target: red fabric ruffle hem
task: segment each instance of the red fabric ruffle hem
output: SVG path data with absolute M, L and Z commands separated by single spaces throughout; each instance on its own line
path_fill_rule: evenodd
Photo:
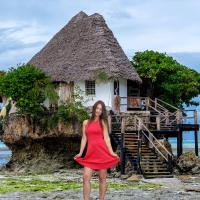
M 87 150 L 86 154 L 84 158 L 80 158 L 75 159 L 78 163 L 86 167 L 96 170 L 107 169 L 112 167 L 116 165 L 119 161 L 119 157 L 112 156 L 109 151 L 103 138 L 103 131 L 99 124 L 99 120 L 92 122 L 89 126 L 87 123 L 85 133 L 86 134 L 88 143 Z

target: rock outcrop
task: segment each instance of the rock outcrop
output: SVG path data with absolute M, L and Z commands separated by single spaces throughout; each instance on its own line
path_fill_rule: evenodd
M 77 122 L 69 123 L 71 124 L 67 127 L 61 124 L 60 124 L 54 129 L 41 130 L 39 126 L 36 126 L 31 123 L 27 115 L 11 115 L 4 123 L 4 132 L 0 134 L 0 139 L 12 152 L 12 156 L 10 160 L 2 170 L 14 171 L 19 172 L 29 172 L 53 171 L 58 170 L 64 168 L 70 168 L 79 166 L 73 159 L 74 155 L 79 152 L 81 137 L 81 124 Z
M 182 154 L 178 159 L 176 164 L 180 171 L 180 173 L 184 173 L 199 174 L 200 172 L 200 157 L 196 155 L 193 151 L 189 151 L 189 152 Z
M 162 162 L 166 162 L 166 161 L 161 155 L 158 151 L 158 150 L 166 157 L 164 158 L 168 158 L 168 155 L 167 150 L 172 156 L 172 160 L 174 160 L 174 155 L 173 157 L 172 149 L 171 145 L 168 140 L 157 140 L 160 142 L 154 141 L 154 146 L 155 144 L 156 148 L 154 148 L 155 152 L 159 158 Z M 165 148 L 165 149 L 162 147 L 163 145 Z

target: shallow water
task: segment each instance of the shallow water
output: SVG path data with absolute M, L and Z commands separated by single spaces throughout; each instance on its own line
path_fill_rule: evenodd
M 194 140 L 183 140 L 183 148 L 184 148 L 188 149 L 195 148 L 195 145 Z M 173 148 L 174 148 L 178 147 L 176 146 L 177 144 L 177 140 L 175 139 L 171 140 L 171 138 L 169 141 Z M 198 142 L 198 146 L 200 147 L 200 139 Z
M 8 164 L 8 160 L 9 161 L 12 154 L 11 151 L 0 151 L 0 166 L 2 166 L 6 164 L 7 162 Z
M 0 166 L 3 166 L 4 165 L 9 161 L 12 154 L 12 153 L 4 143 L 0 141 Z
M 195 141 L 193 140 L 183 140 L 183 153 L 185 153 L 189 151 L 195 151 Z M 177 139 L 169 139 L 169 141 L 171 145 L 173 150 L 173 154 L 176 155 L 177 153 Z M 198 140 L 198 152 L 200 157 L 200 140 Z

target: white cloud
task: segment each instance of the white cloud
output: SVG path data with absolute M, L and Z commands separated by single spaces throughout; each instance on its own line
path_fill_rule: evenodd
M 187 67 L 188 67 L 195 70 L 200 73 L 200 52 L 178 52 L 176 53 L 168 53 L 168 55 L 170 55 L 181 64 L 186 66 Z
M 47 34 L 45 30 L 33 23 L 34 24 L 32 24 L 25 26 L 18 30 L 14 31 L 7 35 L 8 39 L 17 40 L 23 42 L 25 44 L 34 43 L 40 41 L 48 42 L 49 38 L 50 40 L 50 35 Z
M 200 15 L 199 10 L 200 2 L 196 1 L 159 1 L 154 0 L 150 1 L 143 1 L 139 3 L 134 3 L 135 1 L 130 2 L 121 7 L 119 14 L 119 17 L 122 12 L 129 14 L 129 18 L 117 17 L 113 18 L 109 18 L 108 14 L 108 23 L 117 38 L 125 51 L 129 49 L 136 48 L 140 51 L 143 51 L 147 49 L 152 49 L 157 51 L 172 52 L 200 52 L 200 46 L 196 44 L 200 43 L 200 28 L 200 20 L 199 22 Z
M 11 50 L 7 52 L 1 54 L 0 59 L 0 70 L 5 70 L 6 72 L 9 68 L 14 67 L 18 66 L 16 65 L 22 63 L 20 64 L 26 63 L 32 58 L 36 51 L 37 53 L 42 48 L 44 44 L 40 45 L 38 43 L 38 46 L 28 47 L 20 49 L 15 50 Z
M 46 32 L 48 31 L 46 30 L 38 24 L 36 22 L 22 23 L 21 24 L 15 21 L 10 21 L 7 23 L 3 22 L 5 23 L 0 24 L 0 27 L 1 35 L 3 35 L 3 39 L 1 36 L 0 38 L 4 40 L 5 41 L 13 41 L 22 42 L 25 44 L 32 43 L 40 41 L 43 41 L 48 42 L 49 38 L 50 40 L 51 34 Z
M 200 14 L 199 9 L 200 5 L 200 1 L 196 0 L 170 0 L 166 1 L 154 0 L 149 1 L 129 0 L 100 0 L 102 1 L 84 0 L 80 1 L 76 0 L 71 1 L 61 0 L 53 1 L 45 0 L 41 1 L 37 0 L 28 0 L 12 1 L 12 5 L 8 0 L 1 0 L 0 5 L 1 9 L 0 16 L 0 57 L 3 51 L 10 52 L 20 49 L 32 48 L 35 49 L 35 45 L 48 42 L 60 29 L 66 25 L 71 18 L 79 12 L 83 11 L 90 15 L 94 13 L 98 13 L 102 15 L 130 60 L 136 51 L 140 51 L 151 50 L 169 53 L 177 53 L 200 52 L 200 24 Z M 0 69 L 2 64 L 0 61 Z M 33 51 L 33 56 L 36 52 Z M 24 59 L 27 59 L 24 54 Z M 195 64 L 193 59 L 193 64 Z
M 12 21 L 14 20 L 10 21 L 12 20 L 3 20 L 5 21 L 0 21 L 0 29 L 5 29 L 15 27 L 19 25 L 17 21 Z

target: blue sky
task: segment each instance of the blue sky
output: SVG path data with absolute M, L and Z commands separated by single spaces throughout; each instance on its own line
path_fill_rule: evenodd
M 173 56 L 178 62 L 188 67 L 200 72 L 200 11 L 199 13 L 200 4 L 200 0 L 108 0 L 34 0 L 0 0 L 0 70 L 7 70 L 11 67 L 15 67 L 19 63 L 26 63 L 62 28 L 64 27 L 73 16 L 82 11 L 89 15 L 96 13 L 102 14 L 108 26 L 113 32 L 119 43 L 130 60 L 133 57 L 135 52 L 139 51 L 152 50 L 160 52 L 165 52 L 169 55 Z M 195 107 L 197 110 L 200 119 L 200 107 Z

